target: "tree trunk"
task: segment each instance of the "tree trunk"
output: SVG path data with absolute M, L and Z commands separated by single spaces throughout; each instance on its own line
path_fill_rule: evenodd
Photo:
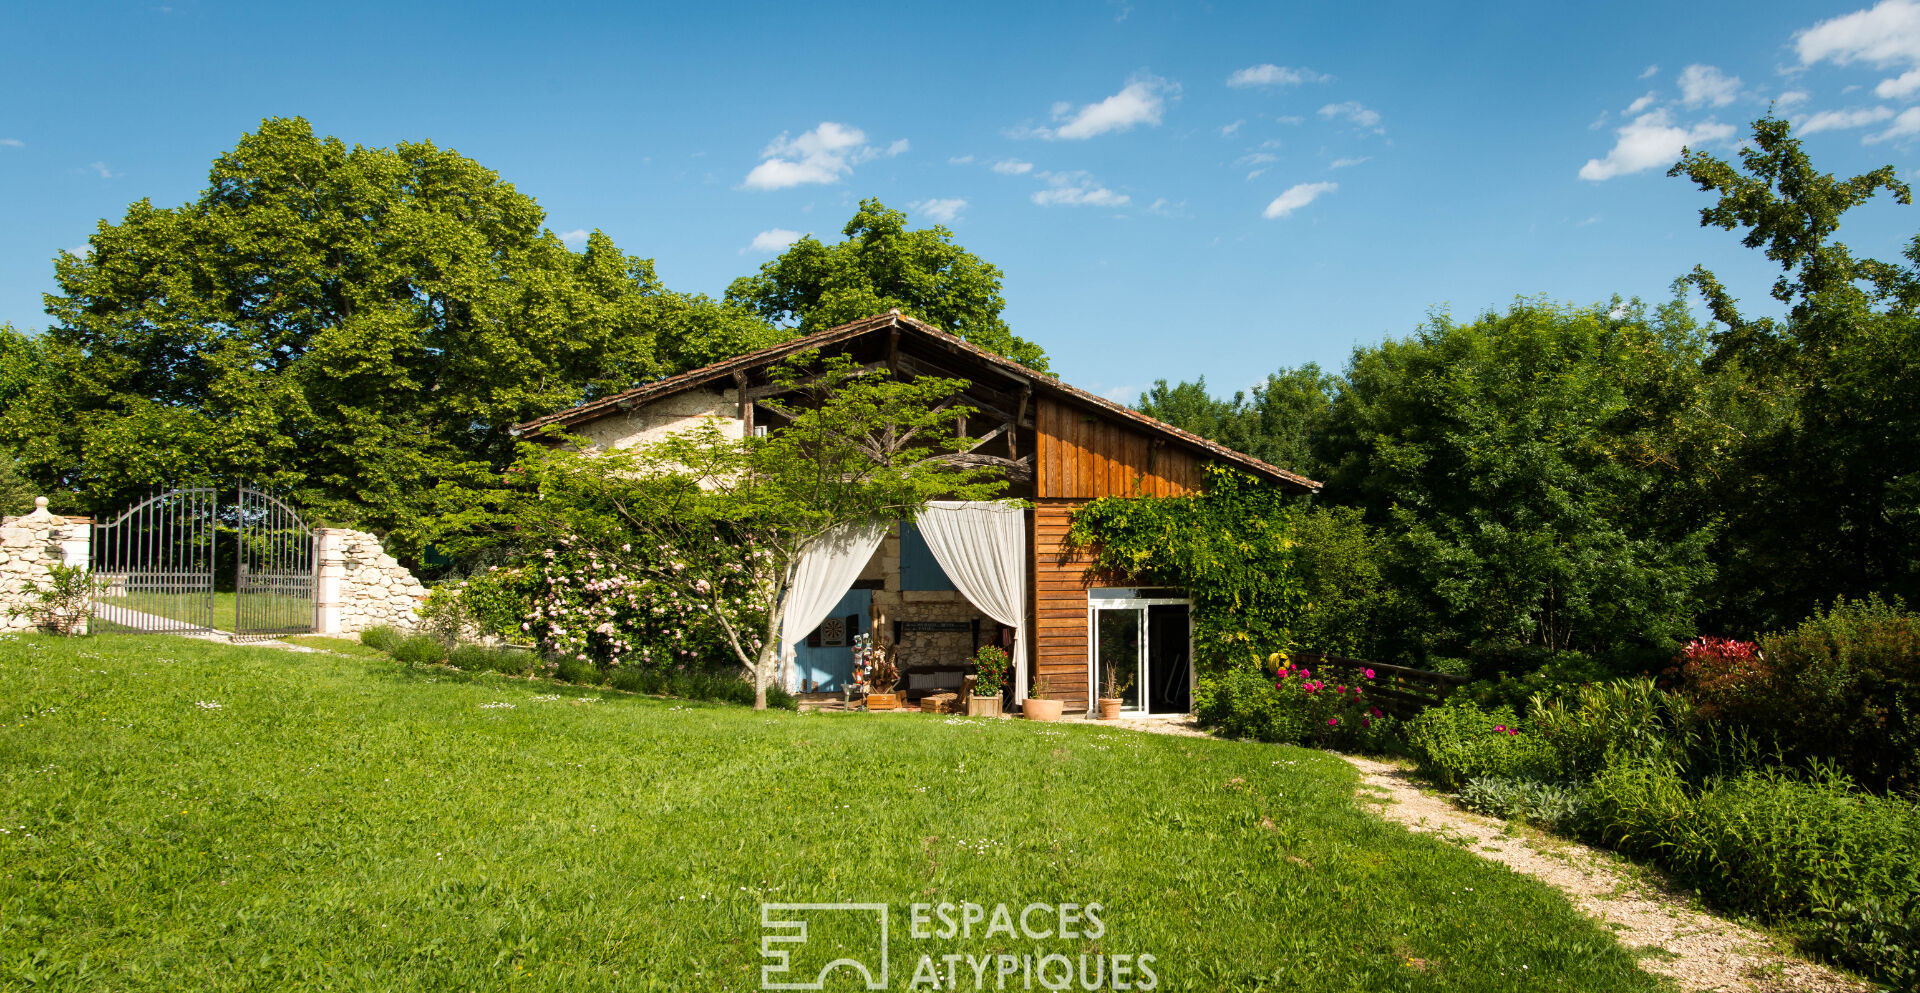
M 762 642 L 762 647 L 754 668 L 755 684 L 755 710 L 766 710 L 767 688 L 777 672 L 781 655 L 780 631 L 784 614 L 784 594 L 769 612 L 767 620 L 767 630 Z

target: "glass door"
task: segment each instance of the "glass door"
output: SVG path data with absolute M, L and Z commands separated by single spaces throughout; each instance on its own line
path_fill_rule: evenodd
M 1182 714 L 1191 710 L 1191 638 L 1190 607 L 1186 604 L 1158 604 L 1147 607 L 1146 671 L 1149 679 L 1146 697 L 1148 712 Z
M 1091 647 L 1088 672 L 1092 698 L 1119 698 L 1123 712 L 1135 714 L 1184 714 L 1192 707 L 1192 642 L 1191 601 L 1179 596 L 1179 590 L 1096 588 L 1089 596 Z
M 1144 677 L 1146 611 L 1138 606 L 1095 608 L 1093 621 L 1095 648 L 1093 672 L 1095 697 L 1116 697 L 1122 700 L 1122 711 L 1141 711 L 1145 683 Z

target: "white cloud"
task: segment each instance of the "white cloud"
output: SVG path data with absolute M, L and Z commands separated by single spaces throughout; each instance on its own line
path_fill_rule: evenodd
M 748 247 L 741 250 L 741 254 L 752 252 L 763 254 L 777 254 L 802 237 L 800 232 L 776 227 L 756 234 Z
M 1014 136 L 1034 136 L 1046 139 L 1083 140 L 1107 133 L 1130 130 L 1139 125 L 1157 126 L 1161 123 L 1167 94 L 1177 94 L 1178 87 L 1158 77 L 1147 76 L 1130 83 L 1115 95 L 1075 110 L 1070 103 L 1058 102 L 1053 105 L 1052 113 L 1059 126 L 1021 129 Z
M 1278 157 L 1268 152 L 1254 152 L 1242 156 L 1234 164 L 1239 165 L 1253 165 L 1276 162 Z
M 1237 70 L 1227 79 L 1228 87 L 1241 88 L 1264 86 L 1287 86 L 1331 81 L 1331 76 L 1309 69 L 1280 66 L 1272 64 L 1261 64 Z
M 1369 129 L 1377 133 L 1385 133 L 1379 126 L 1382 115 L 1357 102 L 1348 101 L 1340 103 L 1328 104 L 1318 110 L 1319 115 L 1330 119 L 1343 118 L 1363 129 Z
M 1786 107 L 1803 102 L 1809 99 L 1809 94 L 1804 91 L 1795 90 L 1782 92 L 1776 99 L 1777 106 Z
M 1738 97 L 1741 80 L 1736 76 L 1727 76 L 1714 66 L 1694 63 L 1683 70 L 1678 79 L 1683 101 L 1689 108 L 1709 104 L 1716 107 L 1732 103 Z
M 1298 125 L 1304 123 L 1304 118 L 1296 115 L 1283 115 L 1274 117 L 1275 122 L 1285 125 Z
M 25 147 L 25 143 L 22 140 L 14 138 L 0 138 L 0 147 L 7 147 L 18 148 Z
M 823 122 L 815 128 L 791 138 L 784 132 L 762 151 L 763 161 L 748 174 L 742 184 L 747 189 L 774 190 L 809 184 L 826 184 L 840 181 L 858 164 L 881 154 L 894 155 L 906 150 L 907 144 L 904 139 L 894 142 L 884 153 L 866 144 L 866 136 L 860 129 L 833 122 Z
M 1684 147 L 1710 141 L 1723 141 L 1733 136 L 1732 126 L 1709 121 L 1686 128 L 1674 125 L 1668 111 L 1663 108 L 1640 116 L 1616 131 L 1618 140 L 1605 159 L 1590 159 L 1579 171 L 1580 178 L 1596 182 L 1652 168 L 1670 165 L 1677 160 Z
M 1187 204 L 1185 200 L 1173 202 L 1164 197 L 1156 199 L 1147 209 L 1151 213 L 1166 217 L 1184 217 L 1188 216 L 1185 211 Z
M 1883 80 L 1875 86 L 1875 94 L 1884 99 L 1897 99 L 1909 97 L 1920 89 L 1920 69 L 1914 69 L 1906 72 L 1897 77 Z
M 995 162 L 991 167 L 994 172 L 1005 175 L 1022 175 L 1030 172 L 1034 168 L 1032 163 L 1014 159 L 1006 159 Z
M 1329 166 L 1330 169 L 1340 169 L 1358 165 L 1370 160 L 1371 156 L 1360 156 L 1362 157 L 1341 158 L 1334 160 Z
M 1062 173 L 1041 173 L 1038 177 L 1048 182 L 1048 188 L 1036 192 L 1030 197 L 1033 203 L 1043 206 L 1067 205 L 1072 206 L 1120 206 L 1130 202 L 1129 195 L 1116 193 L 1098 184 L 1084 170 Z
M 86 168 L 87 171 L 93 171 L 100 179 L 110 179 L 118 177 L 123 174 L 111 170 L 104 162 L 96 161 L 89 164 Z
M 1884 0 L 1873 7 L 1823 21 L 1795 35 L 1796 50 L 1803 66 L 1827 60 L 1840 65 L 1862 62 L 1881 68 L 1905 67 L 1907 71 L 1879 82 L 1873 92 L 1882 99 L 1904 99 L 1920 94 L 1920 4 L 1909 0 Z
M 574 246 L 586 242 L 590 236 L 590 232 L 584 229 L 576 229 L 565 232 L 561 232 L 558 236 L 562 242 L 570 246 Z
M 1643 80 L 1650 78 L 1658 73 L 1660 68 L 1657 64 L 1647 66 L 1640 74 L 1638 78 Z
M 1336 191 L 1339 184 L 1331 182 L 1319 182 L 1296 185 L 1286 190 L 1267 205 L 1263 211 L 1263 217 L 1270 219 L 1283 218 L 1288 216 L 1296 210 L 1305 207 L 1322 195 Z
M 1822 111 L 1812 115 L 1799 124 L 1796 130 L 1801 134 L 1811 134 L 1823 131 L 1856 128 L 1886 120 L 1895 116 L 1890 108 L 1882 107 Z
M 910 143 L 908 139 L 902 138 L 891 143 L 885 151 L 885 155 L 889 157 L 894 157 L 904 153 L 910 149 Z
M 1656 102 L 1656 93 L 1650 91 L 1633 101 L 1624 111 L 1624 115 L 1637 115 Z
M 959 165 L 971 164 L 974 160 L 975 156 L 971 154 L 952 157 L 948 160 L 950 164 Z
M 1245 122 L 1243 118 L 1221 127 L 1219 131 L 1220 136 L 1224 138 L 1229 138 L 1235 135 Z
M 1920 4 L 1907 0 L 1884 0 L 1876 6 L 1823 21 L 1795 35 L 1796 50 L 1804 66 L 1828 59 L 1842 65 L 1861 60 L 1879 66 L 1920 63 Z
M 1269 170 L 1264 167 L 1250 171 L 1245 177 L 1246 181 L 1253 181 Z
M 1863 142 L 1869 144 L 1912 137 L 1920 134 L 1920 107 L 1906 108 L 1894 119 L 1894 123 L 1884 131 L 1864 137 Z
M 933 198 L 909 204 L 914 208 L 920 211 L 936 222 L 944 224 L 953 222 L 962 210 L 968 206 L 968 201 L 963 198 Z

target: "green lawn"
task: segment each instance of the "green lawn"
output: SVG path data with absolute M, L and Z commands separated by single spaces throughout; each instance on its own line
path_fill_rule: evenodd
M 1614 940 L 1549 889 L 1438 841 L 1383 824 L 1353 803 L 1354 774 L 1336 757 L 1303 749 L 1153 736 L 1100 728 L 906 715 L 804 715 L 610 695 L 501 678 L 403 670 L 389 661 L 227 646 L 162 636 L 106 636 L 89 639 L 0 638 L 0 988 L 119 989 L 337 989 L 692 990 L 760 988 L 761 901 L 889 903 L 891 988 L 906 989 L 920 954 L 1152 955 L 1161 990 L 1656 990 Z M 1003 934 L 915 940 L 907 906 L 912 903 L 1101 904 L 1101 939 L 1009 939 Z M 797 964 L 862 947 L 854 919 L 822 914 Z
M 235 592 L 213 592 L 209 616 L 201 614 L 207 594 L 166 594 L 142 592 L 128 597 L 102 597 L 101 602 L 178 620 L 194 621 L 207 620 L 216 631 L 232 632 L 236 629 L 238 602 Z M 287 598 L 278 602 L 285 604 L 273 618 L 296 616 L 312 611 L 309 600 Z M 251 594 L 250 604 L 262 619 L 266 619 L 268 608 L 260 602 L 270 598 L 265 594 Z

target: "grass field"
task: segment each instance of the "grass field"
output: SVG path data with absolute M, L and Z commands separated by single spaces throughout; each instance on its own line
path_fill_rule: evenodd
M 216 630 L 230 632 L 236 631 L 238 602 L 235 592 L 212 592 L 210 608 L 202 608 L 208 594 L 166 594 L 142 592 L 129 597 L 102 597 L 101 602 L 173 619 L 191 621 L 205 620 Z M 270 609 L 264 602 L 272 598 L 282 605 L 272 616 L 275 621 L 311 613 L 311 601 L 296 599 L 276 599 L 264 594 L 250 594 L 250 605 L 258 620 L 266 620 Z
M 890 988 L 907 989 L 920 955 L 1151 955 L 1160 990 L 1636 990 L 1657 988 L 1615 941 L 1550 890 L 1440 841 L 1383 824 L 1353 803 L 1354 775 L 1337 757 L 1294 748 L 1146 735 L 1099 728 L 907 715 L 793 714 L 604 694 L 492 676 L 402 669 L 390 661 L 219 645 L 159 635 L 86 639 L 0 638 L 0 988 L 149 990 L 322 989 L 704 990 L 760 988 L 762 901 L 888 903 Z M 1101 905 L 1101 938 L 992 934 L 916 939 L 908 906 L 912 903 Z M 822 917 L 794 962 L 810 969 L 869 940 L 856 918 Z

